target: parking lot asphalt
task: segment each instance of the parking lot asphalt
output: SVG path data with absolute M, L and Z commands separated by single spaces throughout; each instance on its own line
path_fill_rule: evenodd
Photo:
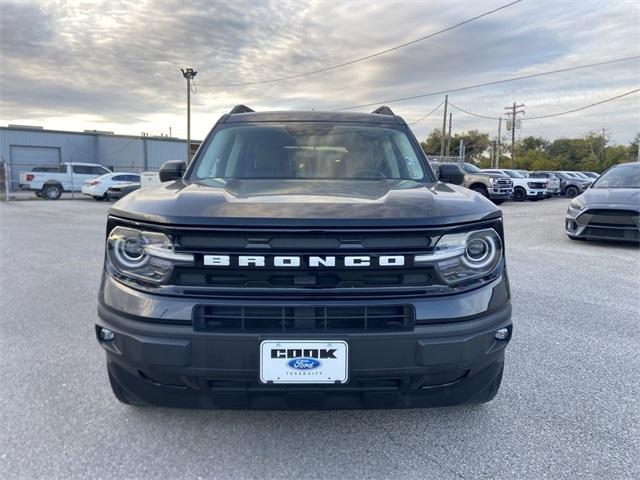
M 109 388 L 103 352 L 96 342 L 93 329 L 102 260 L 107 204 L 90 201 L 39 201 L 0 203 L 0 478 L 435 478 L 640 478 L 640 380 L 640 249 L 627 245 L 570 241 L 563 233 L 563 217 L 569 200 L 555 199 L 541 202 L 503 204 L 513 300 L 514 338 L 508 350 L 503 387 L 494 401 L 483 406 L 409 410 L 291 412 L 287 411 L 196 411 L 150 408 L 137 409 L 117 403 Z

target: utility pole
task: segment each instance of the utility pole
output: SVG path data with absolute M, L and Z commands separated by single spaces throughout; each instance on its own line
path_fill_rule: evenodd
M 604 161 L 605 145 L 606 140 L 605 133 L 605 127 L 603 127 L 602 130 L 602 134 L 599 159 L 602 165 Z
M 495 168 L 498 169 L 500 168 L 501 143 L 501 131 L 502 117 L 499 117 L 498 132 L 497 142 L 496 153 L 496 159 Z
M 443 120 L 443 124 L 441 134 L 441 147 L 440 156 L 443 157 L 445 153 L 445 141 L 446 123 L 447 117 L 448 99 L 448 95 L 445 95 L 444 108 Z
M 186 161 L 188 165 L 191 159 L 191 150 L 190 127 L 190 102 L 191 84 L 191 80 L 196 76 L 197 72 L 191 68 L 187 68 L 185 69 L 181 69 L 182 74 L 187 81 L 187 152 Z
M 448 158 L 450 154 L 451 131 L 452 125 L 452 113 L 449 113 L 449 120 L 448 131 L 446 147 L 446 157 Z
M 518 110 L 525 106 L 524 104 L 517 105 L 514 101 L 512 107 L 505 107 L 506 112 L 511 118 L 511 163 L 510 168 L 513 169 L 515 161 L 515 140 L 516 118 L 517 114 L 524 114 L 524 110 Z

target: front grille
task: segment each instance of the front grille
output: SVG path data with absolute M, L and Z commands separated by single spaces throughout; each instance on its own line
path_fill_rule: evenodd
M 513 184 L 512 180 L 508 179 L 503 179 L 501 178 L 494 182 L 494 186 L 496 186 L 502 188 L 509 188 L 513 186 Z
M 547 184 L 542 182 L 528 182 L 528 184 L 530 188 L 541 189 L 546 188 Z
M 636 228 L 635 229 L 625 228 L 601 227 L 586 227 L 582 235 L 593 238 L 612 239 L 616 239 L 630 241 L 640 241 L 640 229 Z
M 638 228 L 640 216 L 638 212 L 630 210 L 606 209 L 589 209 L 582 213 L 577 219 L 579 224 L 591 226 L 614 227 L 621 227 Z
M 410 305 L 391 306 L 387 305 L 375 306 L 238 306 L 216 305 L 199 305 L 193 309 L 193 325 L 195 330 L 202 331 L 231 332 L 309 332 L 338 332 L 393 331 L 412 330 L 415 323 L 415 313 Z
M 367 291 L 381 295 L 394 291 L 398 293 L 407 290 L 434 288 L 441 283 L 433 267 L 413 264 L 414 256 L 431 252 L 439 237 L 444 233 L 442 229 L 308 229 L 284 228 L 280 230 L 256 229 L 223 229 L 215 230 L 193 229 L 177 229 L 171 232 L 176 251 L 194 254 L 194 265 L 179 265 L 174 268 L 168 284 L 182 289 L 181 293 L 214 297 L 230 297 L 235 291 L 245 294 L 273 296 L 284 293 L 304 293 L 318 297 L 327 292 L 357 294 Z M 298 257 L 301 265 L 293 267 L 276 266 L 274 258 L 288 256 Z M 264 265 L 239 266 L 239 256 L 258 256 L 264 259 Z M 345 264 L 345 257 L 365 256 L 371 260 L 368 265 L 350 266 Z M 221 256 L 230 259 L 227 265 L 204 264 L 206 255 Z M 400 265 L 382 265 L 380 256 L 401 256 L 405 262 Z M 335 264 L 311 266 L 308 260 L 312 258 L 335 258 Z
M 359 268 L 333 268 L 314 271 L 302 268 L 291 270 L 282 269 L 258 268 L 241 269 L 231 267 L 227 268 L 213 269 L 186 267 L 175 267 L 172 283 L 187 287 L 227 287 L 250 288 L 294 288 L 315 289 L 338 288 L 365 288 L 385 286 L 405 287 L 416 286 L 424 286 L 430 284 L 434 274 L 432 267 L 422 267 L 409 266 L 402 268 L 363 267 Z

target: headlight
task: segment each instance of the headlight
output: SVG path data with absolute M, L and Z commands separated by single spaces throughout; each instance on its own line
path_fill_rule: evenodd
M 437 243 L 433 253 L 416 256 L 414 260 L 416 265 L 432 264 L 448 284 L 455 284 L 483 277 L 493 272 L 502 258 L 502 242 L 497 232 L 492 229 L 481 230 L 461 233 L 443 235 Z
M 111 232 L 107 240 L 107 255 L 111 264 L 120 275 L 154 283 L 161 283 L 167 280 L 175 264 L 192 264 L 194 259 L 193 254 L 176 253 L 170 240 L 164 233 L 141 231 L 136 229 L 117 226 Z
M 498 179 L 499 178 L 491 177 L 489 179 L 490 184 L 493 185 L 496 183 L 497 183 Z
M 580 197 L 576 197 L 571 201 L 570 205 L 570 209 L 581 211 L 585 208 L 585 205 L 583 201 Z

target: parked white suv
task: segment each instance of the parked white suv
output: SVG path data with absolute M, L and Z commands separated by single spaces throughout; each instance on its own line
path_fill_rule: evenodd
M 52 200 L 58 200 L 63 192 L 74 191 L 80 191 L 86 181 L 107 173 L 112 173 L 102 165 L 90 163 L 62 163 L 56 171 L 30 171 L 20 173 L 20 180 L 19 187 L 23 190 L 30 190 L 35 191 L 36 195 L 40 197 Z
M 562 194 L 562 183 L 560 177 L 553 173 L 549 172 L 537 172 L 529 172 L 528 178 L 539 179 L 547 179 L 548 183 L 547 188 L 547 196 L 550 197 Z
M 93 179 L 86 180 L 82 188 L 82 194 L 90 196 L 97 200 L 103 200 L 107 198 L 107 192 L 109 188 L 113 186 L 134 183 L 140 183 L 140 175 L 136 173 L 129 173 L 120 172 L 116 173 L 108 173 Z
M 544 199 L 547 195 L 548 179 L 528 178 L 515 170 L 507 169 L 484 169 L 483 172 L 508 175 L 513 181 L 513 201 L 535 200 Z

